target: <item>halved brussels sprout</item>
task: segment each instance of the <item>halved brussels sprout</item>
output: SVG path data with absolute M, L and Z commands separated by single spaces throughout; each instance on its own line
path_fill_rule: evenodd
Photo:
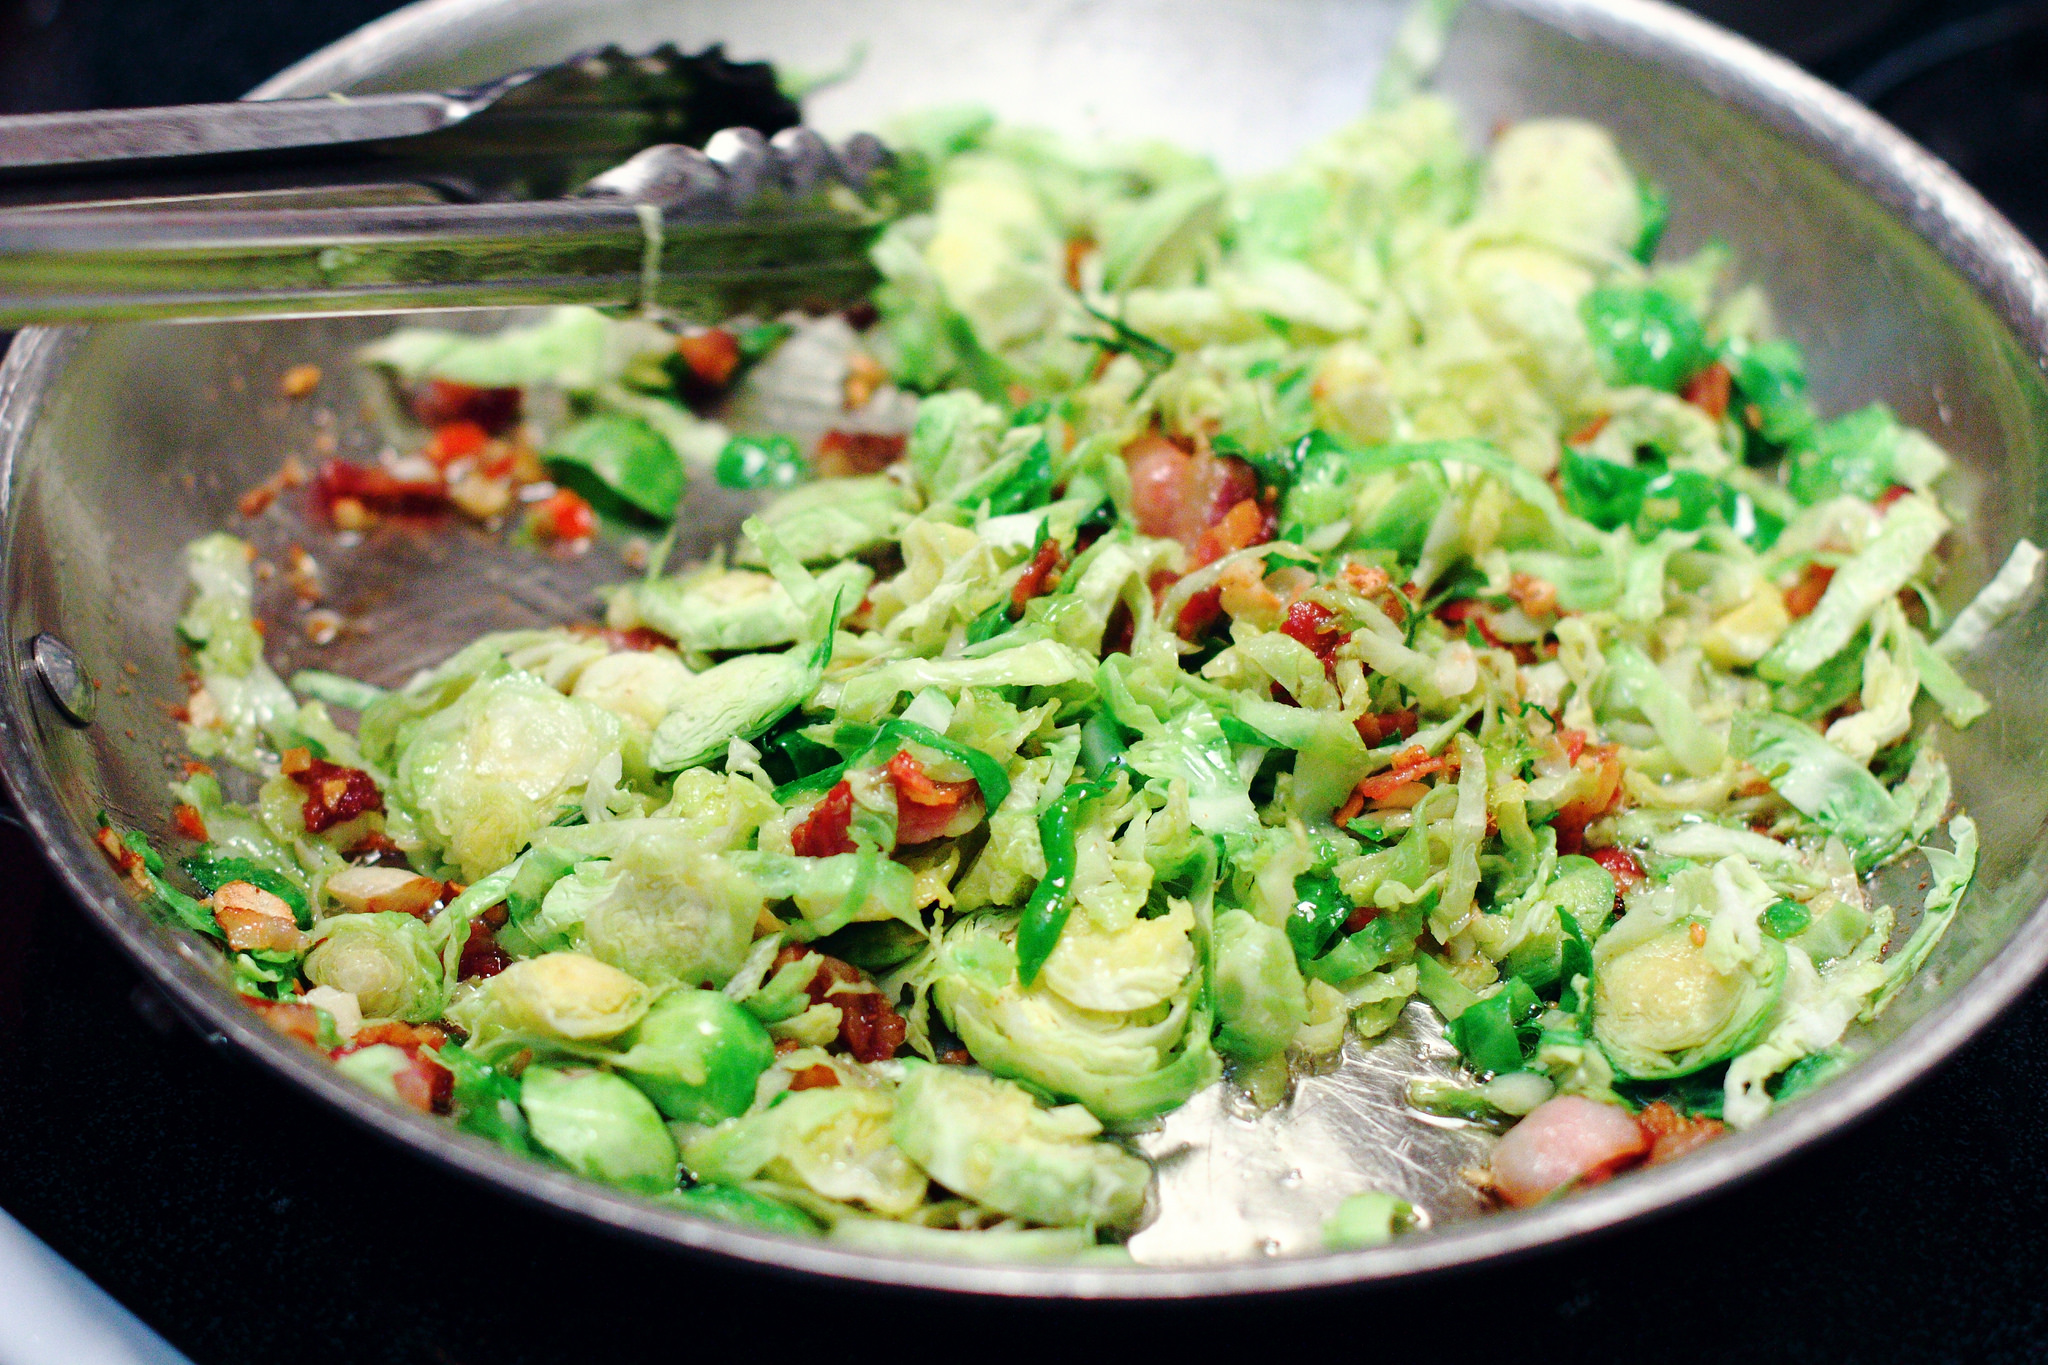
M 783 812 L 771 795 L 751 779 L 737 774 L 721 774 L 700 768 L 684 771 L 675 778 L 670 802 L 655 814 L 682 827 L 709 852 L 751 847 L 761 825 Z
M 625 650 L 594 660 L 580 672 L 570 696 L 590 702 L 632 725 L 648 736 L 672 708 L 675 699 L 694 674 L 677 656 L 661 651 Z
M 750 1013 L 715 991 L 677 989 L 661 997 L 631 1034 L 620 1040 L 626 1050 L 613 1064 L 654 1101 L 667 1118 L 705 1124 L 744 1114 L 753 1102 L 759 1077 L 775 1060 L 774 1044 L 764 1027 Z
M 1782 943 L 1765 937 L 1756 952 L 1732 970 L 1724 970 L 1684 923 L 1603 957 L 1596 948 L 1594 1036 L 1620 1076 L 1641 1080 L 1667 1079 L 1687 1075 L 1746 1050 L 1760 1036 L 1783 989 L 1787 957 Z
M 1018 1079 L 1054 1095 L 1078 1100 L 1106 1124 L 1131 1125 L 1170 1111 L 1220 1075 L 1220 1063 L 1210 1044 L 1208 1010 L 1196 1007 L 1200 974 L 1192 973 L 1173 998 L 1153 1008 L 1133 1013 L 1107 1013 L 1076 1008 L 1042 981 L 1027 989 L 1018 983 L 1014 915 L 992 914 L 965 919 L 951 928 L 936 958 L 934 998 L 945 1020 L 980 1064 L 997 1075 Z
M 1076 1008 L 1101 1012 L 1126 1013 L 1153 1008 L 1175 997 L 1196 967 L 1196 955 L 1190 935 L 1194 917 L 1184 902 L 1169 914 L 1149 919 L 1137 918 L 1109 929 L 1087 916 L 1087 906 L 1080 904 L 1043 966 L 1042 979 L 1046 986 Z
M 724 984 L 744 962 L 764 900 L 758 888 L 720 855 L 704 851 L 680 821 L 649 819 L 610 821 L 600 825 L 548 832 L 541 844 L 600 855 L 556 882 L 546 895 L 534 924 L 547 932 L 564 934 L 591 956 L 654 986 Z
M 796 558 L 806 563 L 840 560 L 893 541 L 910 515 L 911 499 L 905 487 L 886 474 L 862 477 L 829 479 L 796 488 L 770 502 L 758 515 Z M 765 563 L 758 547 L 745 538 L 736 547 L 735 560 L 744 566 Z
M 733 738 L 752 739 L 806 699 L 816 687 L 820 674 L 809 649 L 801 647 L 784 653 L 742 655 L 719 664 L 682 682 L 671 694 L 671 710 L 655 729 L 649 748 L 649 763 L 659 771 L 672 771 L 695 766 L 723 753 Z
M 641 1193 L 658 1194 L 675 1188 L 678 1176 L 676 1146 L 654 1105 L 629 1082 L 601 1070 L 533 1065 L 522 1074 L 520 1104 L 536 1142 L 579 1174 Z
M 880 1214 L 907 1215 L 923 1202 L 928 1178 L 890 1140 L 894 1103 L 889 1090 L 877 1086 L 843 1084 L 788 1093 L 772 1107 L 692 1133 L 684 1141 L 684 1163 L 699 1180 L 736 1184 L 760 1178 L 795 1186 L 836 1202 L 862 1204 Z
M 484 983 L 475 993 L 448 1008 L 448 1017 L 469 1033 L 471 1050 L 488 1053 L 497 1040 L 541 1039 L 568 1043 L 587 1043 L 618 1037 L 638 1023 L 647 1014 L 652 993 L 644 984 L 616 968 L 582 953 L 556 952 L 517 962 Z
M 1212 982 L 1218 1021 L 1217 1046 L 1226 1056 L 1254 1063 L 1285 1051 L 1309 1016 L 1307 992 L 1291 945 L 1283 930 L 1264 924 L 1245 911 L 1235 910 L 1218 915 L 1214 927 L 1215 959 Z
M 597 762 L 622 748 L 621 722 L 592 703 L 564 696 L 536 675 L 515 671 L 474 683 L 452 704 L 421 721 L 403 744 L 396 766 L 396 793 L 420 818 L 421 829 L 461 871 L 465 880 L 474 881 L 506 864 L 580 794 Z
M 612 593 L 607 620 L 619 630 L 646 624 L 674 639 L 681 649 L 709 653 L 756 650 L 795 642 L 803 637 L 808 617 L 773 576 L 761 571 L 702 566 L 677 576 L 628 585 Z M 858 603 L 873 580 L 873 570 L 856 560 L 822 569 L 814 578 L 820 591 L 828 596 L 838 591 L 845 602 Z
M 906 927 L 917 922 L 915 903 L 916 877 L 907 866 L 872 852 L 812 857 L 745 851 L 730 855 L 730 862 L 768 902 L 792 901 L 803 918 L 784 931 L 792 938 L 805 939 L 835 932 L 853 923 L 903 922 Z
M 1548 894 L 1560 910 L 1571 914 L 1585 932 L 1595 934 L 1615 912 L 1617 885 L 1611 873 L 1592 859 L 1579 855 L 1565 855 L 1558 859 Z
M 1102 1125 L 1080 1105 L 1043 1109 L 1021 1086 L 958 1068 L 906 1061 L 892 1127 L 895 1144 L 948 1189 L 1012 1217 L 1052 1226 L 1113 1226 L 1128 1222 L 1141 1209 L 1151 1174 L 1147 1164 L 1112 1142 L 1099 1140 Z
M 318 942 L 304 962 L 303 972 L 314 984 L 353 994 L 364 1016 L 422 1022 L 439 1017 L 447 1001 L 445 969 L 427 925 L 405 913 L 338 914 L 320 923 L 317 932 Z

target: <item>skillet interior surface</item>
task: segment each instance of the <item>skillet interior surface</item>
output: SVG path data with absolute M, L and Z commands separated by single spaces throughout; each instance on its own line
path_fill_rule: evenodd
M 784 1267 L 894 1283 L 1024 1294 L 1173 1297 L 1394 1277 L 1527 1249 L 1698 1195 L 1848 1122 L 1945 1056 L 2031 980 L 2047 955 L 2048 696 L 2028 675 L 2048 636 L 2048 609 L 2036 602 L 1972 660 L 1970 678 L 1994 703 L 1985 722 L 1941 739 L 1985 842 L 1978 884 L 1934 959 L 1879 1023 L 1851 1039 L 1861 1062 L 1810 1097 L 1690 1158 L 1533 1211 L 1485 1217 L 1456 1172 L 1483 1157 L 1486 1138 L 1403 1112 L 1399 1088 L 1409 1075 L 1448 1068 L 1449 1051 L 1420 1005 L 1390 1039 L 1299 1085 L 1282 1111 L 1255 1119 L 1212 1090 L 1143 1142 L 1162 1169 L 1159 1214 L 1132 1246 L 1145 1268 L 961 1265 L 868 1254 L 702 1222 L 521 1161 L 422 1118 L 386 1108 L 234 1004 L 208 950 L 142 916 L 88 841 L 97 811 L 160 832 L 180 745 L 168 708 L 182 697 L 172 631 L 184 591 L 178 549 L 196 534 L 236 525 L 273 561 L 300 542 L 325 566 L 330 602 L 356 625 L 330 646 L 308 644 L 281 574 L 263 589 L 275 663 L 336 669 L 388 685 L 487 629 L 590 618 L 595 584 L 627 576 L 613 546 L 579 559 L 506 549 L 478 532 L 381 527 L 355 545 L 303 520 L 288 499 L 252 523 L 236 518 L 235 499 L 290 454 L 368 457 L 380 442 L 349 383 L 348 350 L 391 325 L 389 319 L 331 319 L 262 325 L 144 326 L 23 334 L 0 372 L 0 456 L 5 456 L 4 613 L 15 650 L 44 629 L 68 642 L 100 683 L 98 721 L 83 731 L 65 725 L 23 667 L 0 679 L 0 741 L 13 794 L 82 905 L 197 1025 L 379 1132 L 496 1186 L 646 1238 Z M 1875 119 L 1776 60 L 1677 12 L 1646 3 L 1497 0 L 1467 5 L 1450 31 L 1439 81 L 1481 133 L 1501 119 L 1571 113 L 1610 126 L 1633 165 L 1672 193 L 1671 252 L 1725 240 L 1739 274 L 1771 291 L 1783 330 L 1807 348 L 1824 412 L 1880 398 L 1958 456 L 1967 508 L 1944 597 L 1963 602 L 2021 534 L 2048 541 L 2037 454 L 2048 434 L 2048 392 L 2039 373 L 2048 297 L 2042 262 L 1973 193 Z M 986 10 L 931 0 L 695 4 L 433 0 L 376 24 L 268 84 L 260 94 L 456 86 L 603 41 L 710 43 L 799 72 L 835 70 L 866 41 L 857 74 L 813 97 L 810 118 L 830 134 L 879 125 L 893 111 L 971 98 L 1009 118 L 1078 132 L 1165 136 L 1210 151 L 1236 171 L 1267 167 L 1361 110 L 1400 19 L 1396 5 L 1335 0 L 1025 1 Z M 1306 1257 L 1322 1213 L 1366 1185 L 1403 1189 L 1429 1209 L 1435 1226 L 1388 1249 Z M 736 528 L 744 502 L 700 486 L 690 494 L 679 553 L 702 552 Z M 328 376 L 312 403 L 285 403 L 276 376 L 309 360 Z M 1881 882 L 1910 926 L 1921 868 L 1908 862 Z

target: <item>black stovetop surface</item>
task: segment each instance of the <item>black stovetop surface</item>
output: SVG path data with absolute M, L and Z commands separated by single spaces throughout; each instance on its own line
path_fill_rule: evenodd
M 1122 1308 L 954 1301 L 816 1284 L 650 1250 L 568 1224 L 469 1185 L 369 1136 L 165 1019 L 125 962 L 82 921 L 16 830 L 0 833 L 0 1204 L 198 1362 L 513 1362 L 771 1353 L 781 1358 L 996 1354 L 1011 1344 L 1067 1355 L 1214 1359 L 1260 1351 L 1437 1361 L 1483 1355 L 1588 1360 L 2008 1361 L 2048 1357 L 2048 1182 L 2037 1144 L 2048 1123 L 2048 992 L 2037 989 L 1928 1081 L 1863 1124 L 1744 1185 L 1635 1227 L 1502 1266 L 1397 1288 L 1217 1304 Z M 1974 178 L 2026 228 L 2048 227 L 2046 7 L 1875 0 L 1698 0 L 1698 7 L 1789 52 L 1829 79 L 1855 85 Z M 373 0 L 0 0 L 0 111 L 226 98 L 392 5 Z

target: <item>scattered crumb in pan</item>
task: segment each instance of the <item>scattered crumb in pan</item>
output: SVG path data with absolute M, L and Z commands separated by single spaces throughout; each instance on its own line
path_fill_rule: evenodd
M 279 389 L 283 396 L 290 399 L 301 399 L 311 394 L 321 382 L 323 372 L 319 366 L 311 364 L 300 364 L 287 369 L 280 378 Z
M 303 622 L 304 633 L 311 644 L 323 646 L 332 642 L 340 635 L 345 623 L 339 613 L 327 608 L 317 608 L 306 615 Z

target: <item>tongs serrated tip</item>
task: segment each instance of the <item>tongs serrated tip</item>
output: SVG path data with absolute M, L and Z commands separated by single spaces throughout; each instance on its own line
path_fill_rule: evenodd
M 893 153 L 874 135 L 858 132 L 836 146 L 809 127 L 786 128 L 768 138 L 751 128 L 727 128 L 713 135 L 702 150 L 673 142 L 646 148 L 576 190 L 578 198 L 610 198 L 659 207 L 666 216 L 691 219 L 743 214 L 773 192 L 790 200 L 805 200 L 828 182 L 837 182 L 858 193 L 871 188 L 878 173 L 893 163 Z

